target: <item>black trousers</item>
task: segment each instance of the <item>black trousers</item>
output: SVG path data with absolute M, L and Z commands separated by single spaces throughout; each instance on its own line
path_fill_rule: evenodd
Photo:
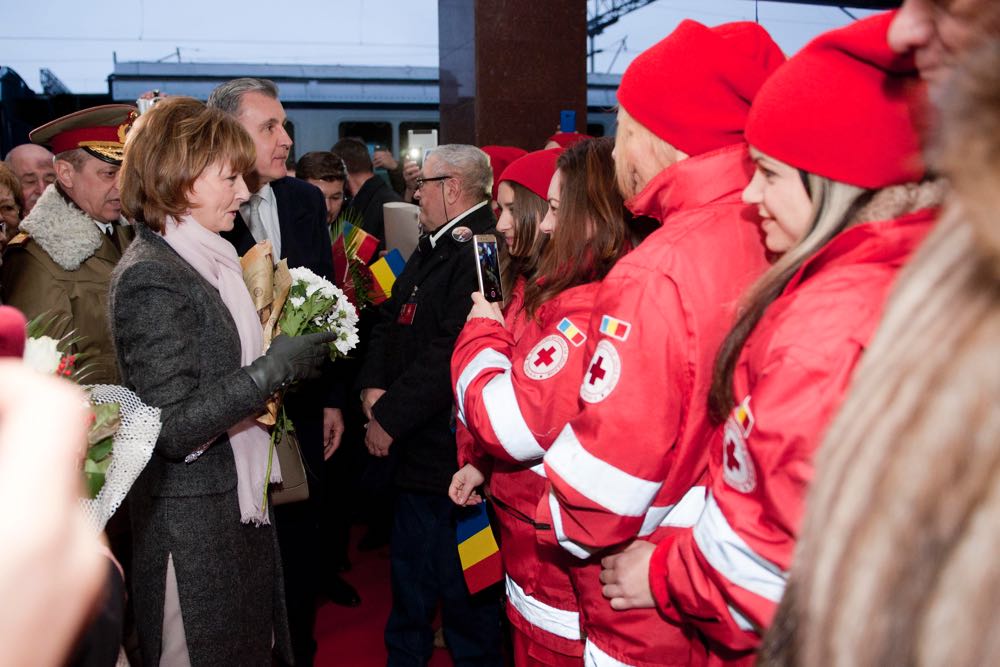
M 385 642 L 389 654 L 387 667 L 422 667 L 427 664 L 433 650 L 433 618 L 440 602 L 444 637 L 456 667 L 499 667 L 503 665 L 502 649 L 500 587 L 492 587 L 473 596 L 468 593 L 458 555 L 453 516 L 454 504 L 445 496 L 399 492 L 396 497 L 390 547 L 392 607 L 385 632 Z

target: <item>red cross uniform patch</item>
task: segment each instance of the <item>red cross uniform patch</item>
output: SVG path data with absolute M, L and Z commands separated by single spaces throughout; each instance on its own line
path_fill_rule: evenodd
M 580 395 L 582 399 L 590 403 L 597 403 L 604 400 L 613 391 L 620 377 L 621 371 L 621 362 L 617 350 L 608 340 L 601 340 L 597 345 L 592 359 L 586 369 L 580 390 Z
M 546 337 L 533 347 L 524 362 L 524 372 L 530 378 L 536 380 L 544 380 L 558 373 L 566 364 L 569 354 L 569 349 L 567 343 L 561 336 L 553 334 Z
M 740 405 L 734 409 L 724 425 L 723 438 L 723 474 L 725 482 L 738 491 L 745 493 L 751 493 L 756 487 L 756 474 L 754 465 L 748 449 L 746 441 L 753 429 L 755 420 L 750 409 L 750 396 L 747 396 Z

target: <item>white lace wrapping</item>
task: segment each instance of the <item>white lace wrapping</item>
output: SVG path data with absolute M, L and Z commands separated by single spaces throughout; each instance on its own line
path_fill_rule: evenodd
M 93 404 L 119 403 L 121 425 L 113 438 L 112 460 L 106 474 L 105 483 L 95 499 L 81 499 L 84 512 L 99 531 L 103 531 L 107 522 L 124 500 L 129 490 L 150 459 L 161 428 L 160 409 L 151 407 L 143 403 L 136 394 L 122 386 L 114 385 L 92 385 L 85 387 L 90 392 L 90 399 Z

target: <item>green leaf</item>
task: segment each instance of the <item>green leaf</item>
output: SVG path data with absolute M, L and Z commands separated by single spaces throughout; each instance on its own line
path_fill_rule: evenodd
M 95 462 L 85 458 L 83 468 L 85 488 L 88 498 L 94 499 L 103 487 L 106 480 L 106 473 L 111 461 L 109 458 L 102 462 Z

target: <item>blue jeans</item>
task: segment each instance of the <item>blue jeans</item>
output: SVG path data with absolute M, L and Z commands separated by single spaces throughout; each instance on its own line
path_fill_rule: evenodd
M 444 496 L 399 492 L 396 499 L 390 546 L 392 606 L 385 633 L 389 667 L 425 667 L 434 648 L 432 623 L 439 601 L 441 605 L 444 637 L 456 667 L 487 666 L 502 667 L 500 587 L 493 587 L 474 596 L 469 595 L 463 576 L 456 545 L 452 501 Z

